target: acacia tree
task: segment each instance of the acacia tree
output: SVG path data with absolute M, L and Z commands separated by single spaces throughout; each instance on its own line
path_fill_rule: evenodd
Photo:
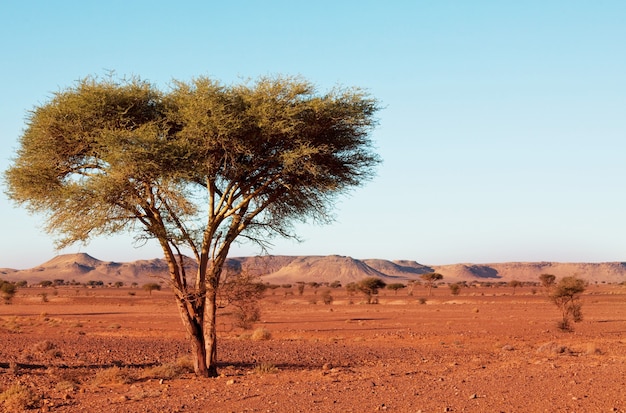
M 8 194 L 16 203 L 46 217 L 47 231 L 57 236 L 59 249 L 94 237 L 130 230 L 140 242 L 155 238 L 162 249 L 169 268 L 169 279 L 192 350 L 196 374 L 203 376 L 217 376 L 216 305 L 223 267 L 233 241 L 243 239 L 257 243 L 264 252 L 272 235 L 297 238 L 292 225 L 296 221 L 331 222 L 333 199 L 372 177 L 379 158 L 373 151 L 370 136 L 379 102 L 358 88 L 336 88 L 321 95 L 310 82 L 301 79 L 277 76 L 237 85 L 224 85 L 203 76 L 188 82 L 175 81 L 167 94 L 146 81 L 87 78 L 53 95 L 50 101 L 31 110 L 14 162 L 5 174 Z M 183 253 L 192 255 L 198 263 L 196 274 L 186 274 Z
M 378 296 L 379 289 L 385 288 L 386 284 L 383 280 L 377 277 L 371 276 L 363 279 L 356 284 L 356 288 L 366 296 L 367 300 L 367 304 L 377 303 L 379 301 L 374 296 Z
M 544 288 L 546 292 L 550 292 L 549 291 L 554 285 L 556 280 L 556 276 L 551 274 L 543 273 L 539 276 L 539 277 L 541 284 Z
M 439 273 L 433 272 L 429 273 L 427 273 L 420 275 L 420 277 L 425 283 L 428 289 L 429 295 L 429 296 L 432 295 L 432 289 L 436 282 L 441 280 L 443 279 L 443 275 Z
M 582 305 L 579 300 L 580 296 L 586 289 L 585 281 L 575 276 L 568 276 L 561 279 L 555 286 L 549 297 L 552 302 L 560 309 L 562 318 L 558 325 L 561 330 L 568 331 L 572 330 L 571 321 L 578 322 L 583 320 L 582 309 Z

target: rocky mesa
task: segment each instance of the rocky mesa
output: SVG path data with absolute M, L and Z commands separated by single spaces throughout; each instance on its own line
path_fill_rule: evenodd
M 380 277 L 386 282 L 407 282 L 418 278 L 424 273 L 437 272 L 444 276 L 443 282 L 474 281 L 537 281 L 540 274 L 547 273 L 560 277 L 575 275 L 593 283 L 626 283 L 626 262 L 586 263 L 532 262 L 519 262 L 484 264 L 425 265 L 408 260 L 360 259 L 340 255 L 318 256 L 267 256 L 230 258 L 227 263 L 229 271 L 248 271 L 261 277 L 264 282 L 278 284 L 304 282 L 327 282 L 340 281 L 343 285 L 370 276 Z M 22 270 L 0 269 L 0 278 L 9 281 L 27 281 L 30 285 L 46 280 L 63 280 L 67 282 L 88 283 L 92 281 L 101 281 L 105 284 L 119 282 L 129 285 L 133 283 L 140 284 L 157 280 L 167 280 L 167 265 L 163 259 L 141 260 L 125 263 L 101 261 L 85 253 L 60 255 L 34 268 Z M 194 261 L 189 259 L 188 269 L 191 273 L 196 269 Z

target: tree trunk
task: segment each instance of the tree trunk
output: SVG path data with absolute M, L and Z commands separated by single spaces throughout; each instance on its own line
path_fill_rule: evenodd
M 207 292 L 206 298 L 203 329 L 204 335 L 204 344 L 208 377 L 218 377 L 217 364 L 217 336 L 216 327 L 217 305 L 217 294 L 215 289 L 210 289 Z
M 187 335 L 191 345 L 193 364 L 194 362 L 194 371 L 196 375 L 203 377 L 209 377 L 209 371 L 207 367 L 207 359 L 205 351 L 204 333 L 202 324 L 200 324 L 195 320 L 202 320 L 202 314 L 189 314 L 190 309 L 177 297 L 177 304 Z

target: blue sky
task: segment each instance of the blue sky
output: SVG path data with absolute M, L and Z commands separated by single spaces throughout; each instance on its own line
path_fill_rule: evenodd
M 364 87 L 384 105 L 373 138 L 384 161 L 374 180 L 337 203 L 336 222 L 328 226 L 298 225 L 302 243 L 276 240 L 270 253 L 292 255 L 347 255 L 357 258 L 411 259 L 425 264 L 486 263 L 509 261 L 626 261 L 626 191 L 622 190 L 626 169 L 626 2 L 620 1 L 346 1 L 295 2 L 291 1 L 42 1 L 0 2 L 0 170 L 5 171 L 17 147 L 28 110 L 49 100 L 51 93 L 72 85 L 76 79 L 113 70 L 119 75 L 137 75 L 166 89 L 172 79 L 186 80 L 205 74 L 227 83 L 269 74 L 300 75 L 316 83 L 321 91 L 336 85 Z M 42 218 L 19 210 L 1 194 L 0 207 L 3 235 L 0 239 L 0 267 L 30 268 L 55 256 L 52 238 L 42 231 Z M 87 252 L 102 260 L 125 261 L 162 256 L 156 244 L 136 248 L 128 236 L 97 239 L 86 246 L 77 245 L 59 253 Z M 230 255 L 252 255 L 259 252 L 252 245 L 236 246 Z

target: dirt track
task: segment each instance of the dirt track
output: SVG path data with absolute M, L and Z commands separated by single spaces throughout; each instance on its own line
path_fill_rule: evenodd
M 11 305 L 0 305 L 0 389 L 7 390 L 17 383 L 30 390 L 34 411 L 75 412 L 107 411 L 124 412 L 367 412 L 372 411 L 421 412 L 625 412 L 626 404 L 626 286 L 590 286 L 583 298 L 584 322 L 575 325 L 573 333 L 563 333 L 555 327 L 560 313 L 538 292 L 534 295 L 529 288 L 518 288 L 514 296 L 509 288 L 467 288 L 454 298 L 446 288 L 435 289 L 432 298 L 423 290 L 410 297 L 403 292 L 385 292 L 378 305 L 359 304 L 360 297 L 347 297 L 344 290 L 333 290 L 334 304 L 324 306 L 310 290 L 304 296 L 286 295 L 283 289 L 271 290 L 262 303 L 262 322 L 254 326 L 271 332 L 270 340 L 257 341 L 249 338 L 250 334 L 231 327 L 227 316 L 222 318 L 219 350 L 222 376 L 215 379 L 199 379 L 181 369 L 187 365 L 187 344 L 170 293 L 164 291 L 148 296 L 145 291 L 124 289 L 82 289 L 62 287 L 57 290 L 22 289 Z M 41 292 L 47 292 L 49 302 L 42 302 Z M 426 304 L 419 304 L 418 297 L 427 297 Z

